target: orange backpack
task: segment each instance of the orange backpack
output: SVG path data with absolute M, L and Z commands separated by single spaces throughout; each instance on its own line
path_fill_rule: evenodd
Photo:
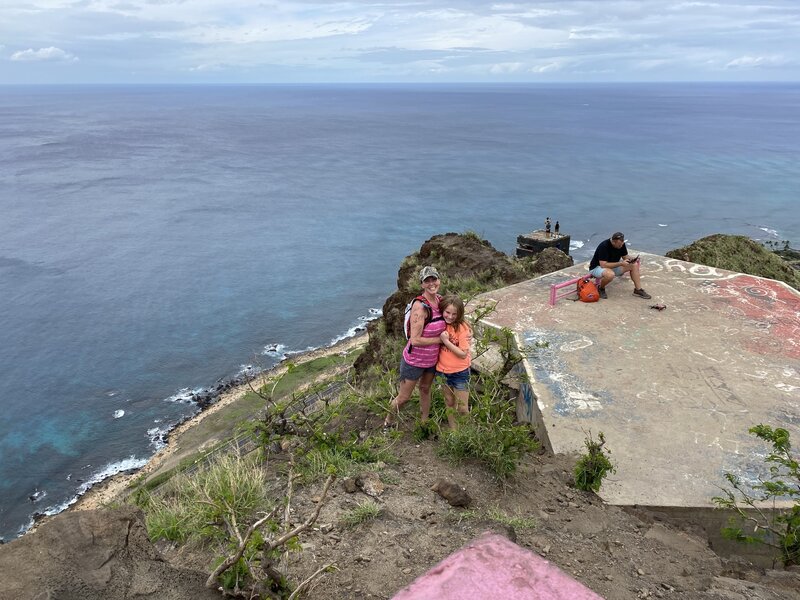
M 599 295 L 599 291 L 593 277 L 587 276 L 578 280 L 577 287 L 578 299 L 584 302 L 596 302 L 600 299 Z

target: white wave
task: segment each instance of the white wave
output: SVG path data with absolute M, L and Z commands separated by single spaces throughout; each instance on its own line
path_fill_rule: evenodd
M 575 240 L 570 242 L 570 249 L 575 250 L 582 248 L 585 244 L 583 241 L 577 240 Z
M 665 224 L 659 223 L 658 226 L 661 227 L 667 227 L 668 225 L 669 224 Z
M 286 346 L 282 344 L 268 344 L 263 348 L 262 354 L 276 358 L 283 359 L 285 355 Z
M 120 409 L 121 410 L 118 410 L 114 411 L 113 416 L 114 419 L 118 419 L 123 417 L 125 415 L 125 411 Z
M 192 389 L 188 388 L 182 388 L 175 394 L 167 398 L 166 400 L 172 402 L 189 403 L 193 402 L 192 396 L 199 394 L 205 391 L 205 388 L 196 388 Z
M 285 344 L 268 344 L 261 353 L 263 354 L 278 359 L 279 362 L 285 360 L 290 356 L 312 351 L 317 349 L 318 347 L 310 346 L 304 349 L 287 350 Z
M 358 316 L 359 323 L 353 326 L 343 333 L 335 337 L 330 341 L 329 345 L 334 345 L 341 341 L 353 337 L 366 330 L 366 324 L 381 317 L 383 313 L 381 309 L 374 308 L 370 308 L 367 315 Z
M 236 374 L 235 378 L 249 377 L 253 377 L 260 373 L 263 370 L 253 365 L 240 365 L 240 369 Z
M 155 427 L 147 430 L 147 435 L 150 441 L 151 446 L 157 451 L 163 448 L 167 445 L 164 440 L 166 435 L 174 428 L 171 424 L 163 427 Z
M 39 490 L 37 489 L 29 496 L 29 500 L 34 503 L 38 502 L 42 499 L 48 494 L 45 490 Z
M 759 229 L 772 236 L 778 238 L 779 236 L 777 230 L 765 227 L 759 227 Z
M 91 475 L 89 478 L 80 485 L 75 495 L 63 503 L 51 506 L 40 512 L 48 516 L 52 516 L 60 513 L 76 502 L 84 494 L 95 485 L 114 475 L 126 471 L 139 469 L 147 463 L 149 459 L 137 458 L 132 455 L 130 457 L 107 465 Z M 19 533 L 23 534 L 34 525 L 34 520 L 32 517 L 28 524 L 24 525 L 20 528 Z

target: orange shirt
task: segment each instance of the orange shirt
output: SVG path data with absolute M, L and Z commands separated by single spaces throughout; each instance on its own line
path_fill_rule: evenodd
M 472 338 L 472 332 L 470 326 L 465 322 L 459 326 L 457 333 L 452 325 L 447 325 L 446 330 L 449 336 L 450 342 L 462 350 L 466 352 L 465 358 L 459 358 L 448 348 L 443 343 L 440 347 L 438 362 L 436 366 L 437 371 L 444 373 L 454 373 L 462 371 L 470 367 L 471 361 L 470 349 Z

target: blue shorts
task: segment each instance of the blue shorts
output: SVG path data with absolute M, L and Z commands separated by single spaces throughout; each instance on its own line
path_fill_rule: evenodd
M 407 380 L 418 381 L 424 373 L 436 373 L 435 365 L 426 368 L 410 365 L 401 357 L 399 376 L 400 381 Z
M 462 371 L 453 373 L 446 373 L 438 372 L 438 374 L 444 376 L 446 385 L 452 389 L 458 391 L 464 391 L 468 390 L 468 385 L 470 377 L 470 367 Z
M 603 273 L 605 269 L 601 266 L 597 266 L 589 272 L 591 276 L 598 277 L 602 277 Z M 616 276 L 620 276 L 623 274 L 623 270 L 621 266 L 610 269 L 615 273 Z

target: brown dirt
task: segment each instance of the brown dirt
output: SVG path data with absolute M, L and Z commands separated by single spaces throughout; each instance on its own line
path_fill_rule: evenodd
M 304 597 L 315 599 L 388 598 L 486 530 L 499 532 L 542 556 L 608 600 L 667 598 L 699 600 L 800 600 L 800 574 L 796 571 L 762 571 L 743 561 L 722 559 L 714 554 L 702 538 L 674 526 L 603 504 L 596 495 L 578 491 L 570 484 L 574 456 L 529 456 L 512 482 L 500 486 L 481 465 L 471 462 L 456 466 L 436 456 L 436 441 L 414 442 L 406 430 L 392 448 L 400 462 L 383 466 L 379 471 L 384 490 L 376 499 L 382 510 L 376 519 L 348 528 L 341 519 L 356 506 L 373 499 L 357 487 L 348 493 L 344 481 L 336 481 L 313 529 L 301 535 L 302 551 L 291 553 L 288 574 L 295 585 L 324 565 L 334 563 L 336 570 L 317 578 Z M 31 598 L 48 589 L 51 598 L 146 598 L 165 599 L 212 597 L 202 584 L 214 556 L 197 549 L 178 548 L 162 542 L 150 548 L 135 510 L 128 507 L 114 510 L 72 511 L 58 516 L 35 532 L 0 548 L 0 565 L 5 576 L 0 598 Z M 454 508 L 429 488 L 441 478 L 464 486 L 474 502 L 468 509 Z M 298 524 L 312 511 L 323 486 L 320 482 L 295 490 L 291 513 Z M 379 417 L 362 415 L 352 421 L 356 429 L 372 430 L 379 426 Z M 496 514 L 533 521 L 522 528 L 503 524 Z
M 800 572 L 763 572 L 743 561 L 721 559 L 709 549 L 706 541 L 690 532 L 604 504 L 597 496 L 572 488 L 573 456 L 533 456 L 526 460 L 515 479 L 502 486 L 481 466 L 472 462 L 456 466 L 436 456 L 436 441 L 413 442 L 407 431 L 394 447 L 401 462 L 383 467 L 380 473 L 386 489 L 377 500 L 382 510 L 377 518 L 354 527 L 344 526 L 341 517 L 358 505 L 373 498 L 358 490 L 348 494 L 342 481 L 335 483 L 314 530 L 302 536 L 303 552 L 292 556 L 288 572 L 293 581 L 300 582 L 324 564 L 335 563 L 337 570 L 320 578 L 307 597 L 318 599 L 388 598 L 486 530 L 503 533 L 519 544 L 541 555 L 608 600 L 632 600 L 642 598 L 684 598 L 701 600 L 800 599 Z M 468 509 L 454 508 L 429 488 L 441 477 L 463 486 L 474 501 Z M 293 506 L 298 522 L 311 511 L 322 483 L 297 491 Z M 496 513 L 535 521 L 532 527 L 512 527 L 497 520 Z M 365 425 L 378 427 L 378 418 L 370 418 Z

